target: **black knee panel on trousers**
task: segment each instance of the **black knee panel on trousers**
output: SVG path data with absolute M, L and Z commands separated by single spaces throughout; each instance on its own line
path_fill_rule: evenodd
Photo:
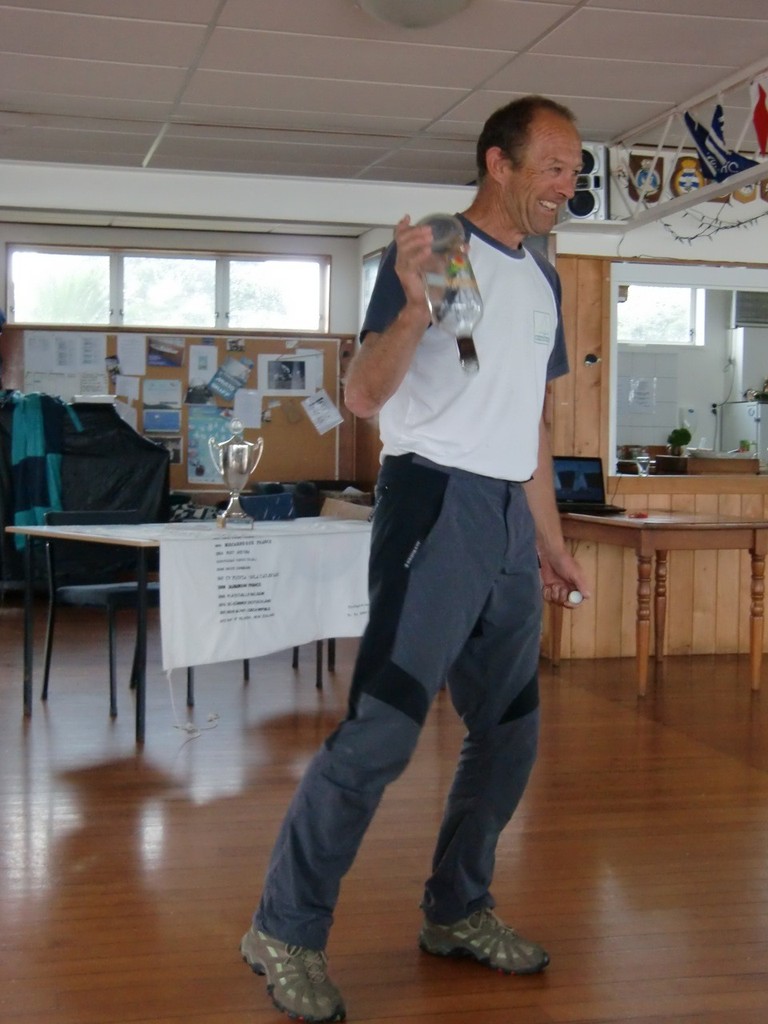
M 429 708 L 429 698 L 423 686 L 412 676 L 391 662 L 381 668 L 373 678 L 366 680 L 361 691 L 400 711 L 420 726 L 424 724 Z
M 539 705 L 538 673 L 536 673 L 512 702 L 501 717 L 499 724 L 504 724 L 522 718 L 536 710 Z

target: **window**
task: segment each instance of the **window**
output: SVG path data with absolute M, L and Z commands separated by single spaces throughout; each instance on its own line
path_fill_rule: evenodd
M 313 331 L 325 329 L 324 298 L 326 287 L 324 269 L 318 261 L 280 259 L 240 260 L 229 261 L 229 326 L 236 328 L 271 328 L 279 330 L 302 330 Z
M 681 286 L 668 286 L 632 284 L 620 286 L 617 310 L 617 339 L 619 344 L 688 346 L 703 345 L 704 302 L 705 294 L 703 289 Z
M 177 328 L 328 331 L 330 258 L 322 256 L 292 257 L 248 257 L 232 254 L 153 253 L 126 251 L 89 251 L 17 246 L 9 247 L 9 321 L 18 323 L 106 325 L 122 325 Z
M 49 324 L 108 324 L 110 320 L 110 263 L 108 255 L 35 251 L 16 251 L 9 262 L 12 302 L 10 319 L 22 322 Z
M 215 298 L 216 264 L 214 259 L 132 256 L 123 258 L 123 323 L 127 325 L 141 325 L 175 327 L 211 327 L 215 322 Z

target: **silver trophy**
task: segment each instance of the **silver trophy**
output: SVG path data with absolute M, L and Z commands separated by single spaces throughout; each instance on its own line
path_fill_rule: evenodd
M 209 437 L 209 450 L 215 466 L 222 477 L 230 492 L 229 502 L 225 510 L 217 515 L 217 522 L 220 527 L 226 527 L 227 522 L 253 524 L 253 519 L 245 513 L 240 502 L 240 494 L 260 461 L 263 450 L 263 438 L 259 437 L 255 443 L 245 440 L 243 434 L 243 424 L 235 418 L 231 424 L 233 435 L 223 442 L 217 442 L 214 437 Z

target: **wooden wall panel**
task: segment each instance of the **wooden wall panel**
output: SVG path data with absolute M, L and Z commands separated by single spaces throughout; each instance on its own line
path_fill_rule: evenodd
M 691 647 L 702 653 L 715 653 L 715 631 L 711 625 L 717 621 L 717 551 L 695 551 L 693 559 L 693 571 L 692 590 L 695 600 L 690 602 L 692 610 L 692 626 Z M 695 509 L 696 513 L 716 514 L 718 505 L 717 494 L 697 495 L 695 501 Z
M 717 561 L 717 573 L 714 585 L 717 598 L 714 625 L 714 652 L 731 653 L 738 650 L 739 620 L 741 613 L 741 597 L 740 560 L 734 557 L 734 552 L 719 551 Z M 742 511 L 742 501 L 740 493 L 718 495 L 718 511 L 725 515 L 740 515 Z
M 561 454 L 600 454 L 608 463 L 608 425 L 610 366 L 610 260 L 591 257 L 559 256 L 556 263 L 563 287 L 563 310 L 571 373 L 552 385 L 552 446 Z M 668 654 L 749 652 L 749 609 L 750 555 L 734 551 L 708 552 L 677 552 L 669 555 L 666 648 Z M 593 580 L 593 600 L 564 616 L 561 653 L 563 658 L 633 657 L 635 653 L 636 563 L 634 553 L 604 545 L 581 544 L 576 554 Z M 606 482 L 609 498 L 631 510 L 715 511 L 761 518 L 768 513 L 768 476 L 706 476 L 696 477 L 609 477 Z M 587 366 L 583 358 L 592 353 L 601 361 Z M 549 623 L 545 621 L 545 644 L 550 642 Z
M 600 454 L 601 438 L 607 428 L 607 397 L 604 352 L 606 332 L 605 312 L 608 307 L 608 283 L 611 263 L 607 260 L 566 256 L 557 258 L 557 268 L 563 288 L 563 318 L 570 368 L 570 373 L 552 384 L 553 401 L 552 440 L 554 450 L 559 454 Z
M 637 595 L 637 563 L 633 552 L 622 549 L 621 569 L 622 573 L 621 581 L 602 578 L 595 581 L 596 590 L 608 589 L 609 595 L 613 587 L 621 595 L 619 645 L 607 649 L 607 653 L 600 656 L 615 656 L 628 657 L 634 655 L 636 644 L 636 616 L 635 612 Z M 610 618 L 605 622 L 610 632 Z
M 749 651 L 750 590 L 751 568 L 749 553 L 725 550 L 716 552 L 672 551 L 668 559 L 666 651 L 667 655 L 745 653 Z M 575 552 L 593 583 L 593 599 L 564 617 L 561 652 L 563 658 L 608 657 L 633 657 L 635 653 L 635 620 L 637 581 L 637 565 L 634 552 L 609 545 L 593 545 L 582 542 Z M 690 478 L 618 478 L 620 501 L 626 508 L 734 514 L 758 519 L 768 515 L 768 498 L 759 490 L 767 485 L 763 478 L 708 477 L 700 484 Z M 643 485 L 653 490 L 644 496 L 636 490 Z M 704 493 L 696 494 L 696 486 L 703 486 Z M 764 649 L 768 652 L 768 627 Z M 621 487 L 634 488 L 623 494 Z M 681 493 L 667 489 L 681 487 Z M 549 643 L 548 622 L 545 631 Z
M 616 621 L 616 593 L 612 585 L 603 587 L 595 593 L 593 602 L 597 610 L 596 620 L 594 657 L 610 657 L 616 642 L 614 631 L 603 626 L 605 622 Z M 599 547 L 598 557 L 596 561 L 598 577 L 605 580 L 617 582 L 622 579 L 624 552 L 620 548 L 604 545 Z M 621 641 L 622 620 L 624 616 L 622 612 L 617 631 Z M 623 601 L 618 606 L 623 613 Z
M 567 454 L 572 452 L 575 411 L 575 377 L 572 372 L 550 384 L 550 400 L 548 404 L 551 441 L 553 452 Z M 578 261 L 568 258 L 558 259 L 557 266 L 563 288 L 562 310 L 565 328 L 565 337 L 570 365 L 572 369 L 574 356 L 573 337 L 575 333 L 576 311 L 579 292 L 578 279 Z

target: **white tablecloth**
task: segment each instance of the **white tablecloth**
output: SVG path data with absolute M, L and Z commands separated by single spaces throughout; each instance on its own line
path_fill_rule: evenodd
M 368 618 L 367 572 L 371 526 L 366 522 L 317 518 L 220 528 L 215 524 L 196 524 L 192 529 L 163 530 L 160 540 L 160 605 L 163 666 L 165 670 L 259 656 L 323 638 L 361 635 Z

